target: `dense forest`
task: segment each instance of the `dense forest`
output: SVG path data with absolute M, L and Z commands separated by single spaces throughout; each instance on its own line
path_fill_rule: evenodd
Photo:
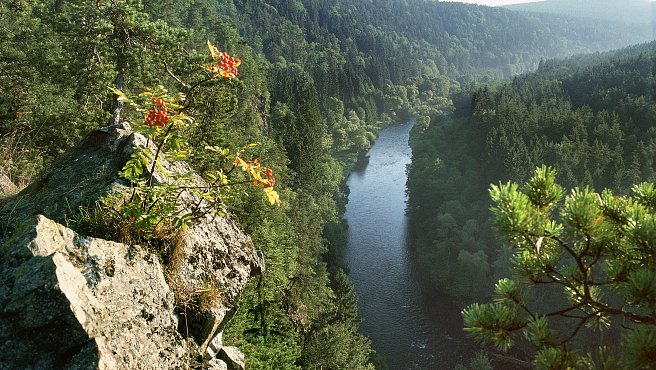
M 551 0 L 535 2 L 514 4 L 503 6 L 507 9 L 536 13 L 573 16 L 581 18 L 620 22 L 625 26 L 630 25 L 636 29 L 653 30 L 653 13 L 656 8 L 654 2 L 649 0 L 625 0 L 621 2 L 609 0 Z
M 429 272 L 433 283 L 465 301 L 485 296 L 490 278 L 507 272 L 507 259 L 489 232 L 487 185 L 500 179 L 526 180 L 538 163 L 557 165 L 566 186 L 591 184 L 622 189 L 653 174 L 653 145 L 649 125 L 654 119 L 653 99 L 643 94 L 652 85 L 653 47 L 649 44 L 620 53 L 560 61 L 540 62 L 549 58 L 610 49 L 647 40 L 650 35 L 572 18 L 550 18 L 479 6 L 427 1 L 233 0 L 143 1 L 11 0 L 0 4 L 0 86 L 0 165 L 16 182 L 26 183 L 91 130 L 121 119 L 121 106 L 109 86 L 135 93 L 160 84 L 172 91 L 184 91 L 181 80 L 192 79 L 197 66 L 206 63 L 206 40 L 242 59 L 238 79 L 200 86 L 189 98 L 188 112 L 197 122 L 187 133 L 191 147 L 217 146 L 236 151 L 251 143 L 259 143 L 253 151 L 275 171 L 283 206 L 275 208 L 242 192 L 235 192 L 225 207 L 242 223 L 266 258 L 267 271 L 242 297 L 239 310 L 224 338 L 244 350 L 250 368 L 370 368 L 372 351 L 368 339 L 359 334 L 356 297 L 340 260 L 347 226 L 340 220 L 346 200 L 344 178 L 358 154 L 369 148 L 380 127 L 416 116 L 415 153 L 409 179 L 410 209 L 418 257 L 429 266 L 445 266 Z M 518 77 L 511 83 L 476 88 L 473 83 L 530 71 L 539 66 L 539 73 Z M 192 162 L 200 173 L 212 170 L 215 158 L 199 155 Z M 439 120 L 456 106 L 454 122 Z
M 479 86 L 451 117 L 435 117 L 429 126 L 417 126 L 411 139 L 413 158 L 408 180 L 410 225 L 417 260 L 434 286 L 464 302 L 480 301 L 493 292 L 492 287 L 497 280 L 517 273 L 518 267 L 511 267 L 511 261 L 517 261 L 509 247 L 518 242 L 514 239 L 509 243 L 495 238 L 491 225 L 494 219 L 489 210 L 492 205 L 488 191 L 490 184 L 523 183 L 529 180 L 538 166 L 547 165 L 557 169 L 557 181 L 566 189 L 612 190 L 618 194 L 628 195 L 636 183 L 654 181 L 655 133 L 653 123 L 656 118 L 656 107 L 653 96 L 656 43 L 652 42 L 609 53 L 595 54 L 542 62 L 535 73 L 519 76 L 508 82 Z M 555 308 L 559 301 L 552 292 L 542 292 L 541 304 Z M 501 239 L 505 239 L 505 226 L 494 223 L 497 228 L 501 227 Z

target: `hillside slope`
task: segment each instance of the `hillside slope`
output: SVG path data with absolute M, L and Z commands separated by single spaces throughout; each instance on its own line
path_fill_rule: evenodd
M 489 185 L 510 180 L 520 182 L 527 180 L 537 166 L 544 164 L 558 168 L 558 181 L 568 188 L 590 186 L 598 190 L 607 188 L 626 193 L 635 182 L 656 180 L 656 131 L 653 126 L 656 116 L 654 73 L 656 65 L 656 41 L 610 53 L 543 62 L 537 72 L 517 77 L 510 82 L 480 87 L 472 94 L 470 106 L 461 106 L 450 122 L 440 118 L 433 120 L 429 127 L 419 127 L 412 135 L 413 159 L 408 182 L 411 232 L 419 260 L 426 267 L 424 272 L 436 287 L 464 300 L 469 300 L 487 294 L 489 286 L 505 273 L 506 257 L 489 225 Z
M 235 154 L 246 148 L 275 172 L 284 206 L 272 210 L 263 200 L 238 190 L 225 199 L 225 206 L 242 223 L 267 262 L 265 277 L 243 293 L 241 306 L 225 338 L 245 349 L 248 367 L 301 368 L 368 368 L 370 343 L 357 332 L 359 322 L 352 285 L 340 269 L 339 252 L 344 243 L 345 226 L 340 220 L 346 196 L 343 174 L 357 153 L 369 148 L 378 127 L 416 115 L 420 124 L 451 108 L 450 94 L 473 80 L 512 75 L 534 69 L 545 58 L 607 49 L 644 40 L 645 35 L 570 19 L 517 14 L 504 9 L 420 0 L 397 1 L 385 0 L 224 0 L 87 2 L 78 0 L 12 1 L 0 3 L 0 24 L 7 33 L 0 41 L 0 163 L 16 178 L 33 176 L 94 128 L 105 126 L 110 119 L 143 124 L 143 116 L 139 111 L 117 115 L 118 100 L 106 87 L 114 85 L 132 94 L 162 84 L 171 92 L 191 90 L 179 81 L 194 82 L 208 77 L 202 69 L 211 60 L 207 52 L 207 40 L 242 60 L 237 79 L 204 85 L 190 94 L 185 113 L 195 118 L 194 125 L 183 132 L 191 148 L 219 147 Z M 196 155 L 192 164 L 201 175 L 231 165 L 212 156 Z M 472 266 L 481 259 L 474 242 L 472 252 L 459 259 Z
M 504 8 L 516 11 L 521 11 L 574 16 L 574 17 L 601 20 L 621 22 L 627 24 L 636 24 L 649 25 L 653 27 L 656 8 L 656 4 L 652 1 L 646 0 L 624 0 L 620 1 L 608 0 L 546 0 L 544 1 L 507 5 Z

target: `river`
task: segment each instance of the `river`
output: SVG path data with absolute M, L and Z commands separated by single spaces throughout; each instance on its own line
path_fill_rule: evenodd
M 421 283 L 413 265 L 412 256 L 406 242 L 406 166 L 410 163 L 411 155 L 408 139 L 413 123 L 394 125 L 381 131 L 374 145 L 370 150 L 368 162 L 356 167 L 349 177 L 348 184 L 350 191 L 345 217 L 349 225 L 349 241 L 346 256 L 346 260 L 359 302 L 360 315 L 364 319 L 360 331 L 371 338 L 373 347 L 379 355 L 383 356 L 389 369 L 451 369 L 459 363 L 466 363 L 477 350 L 471 341 L 465 337 L 459 309 L 448 299 Z

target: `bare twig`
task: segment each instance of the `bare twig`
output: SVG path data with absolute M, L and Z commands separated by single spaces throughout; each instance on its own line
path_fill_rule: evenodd
M 177 82 L 187 89 L 189 90 L 191 89 L 190 85 L 189 85 L 183 81 L 171 71 L 167 63 L 165 61 L 164 63 L 165 69 L 167 73 L 168 74 Z

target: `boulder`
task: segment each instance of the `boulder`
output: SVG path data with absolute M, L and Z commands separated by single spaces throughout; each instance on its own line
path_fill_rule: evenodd
M 0 273 L 15 288 L 0 287 L 0 306 L 17 314 L 20 303 L 24 308 L 37 301 L 39 289 L 46 289 L 52 297 L 54 307 L 71 306 L 69 314 L 60 312 L 58 322 L 79 322 L 80 329 L 70 333 L 71 343 L 63 353 L 101 353 L 100 347 L 110 348 L 127 337 L 133 336 L 137 347 L 156 355 L 170 358 L 173 364 L 189 359 L 189 352 L 178 353 L 180 343 L 189 336 L 198 355 L 205 354 L 210 343 L 221 331 L 236 309 L 236 303 L 248 280 L 261 273 L 264 267 L 262 256 L 238 224 L 232 218 L 205 216 L 193 222 L 184 234 L 182 243 L 176 248 L 175 255 L 165 266 L 161 266 L 156 256 L 137 246 L 129 246 L 108 242 L 107 248 L 123 251 L 124 263 L 133 267 L 135 276 L 127 279 L 133 281 L 144 279 L 156 285 L 149 288 L 129 288 L 122 302 L 137 302 L 128 312 L 141 314 L 146 323 L 160 327 L 172 338 L 162 346 L 152 345 L 127 329 L 140 327 L 138 323 L 125 324 L 119 321 L 111 328 L 106 328 L 103 323 L 113 322 L 109 311 L 103 311 L 101 316 L 90 316 L 87 309 L 75 309 L 65 288 L 42 288 L 61 286 L 57 279 L 66 271 L 76 276 L 70 283 L 80 287 L 110 289 L 121 285 L 107 272 L 116 271 L 119 256 L 107 251 L 101 253 L 97 247 L 92 258 L 74 246 L 84 240 L 99 240 L 78 235 L 60 225 L 78 216 L 80 207 L 93 207 L 100 198 L 108 194 L 119 193 L 125 194 L 130 190 L 129 185 L 117 175 L 133 152 L 133 146 L 146 143 L 145 137 L 133 133 L 129 124 L 123 123 L 91 132 L 78 146 L 65 154 L 36 181 L 16 195 L 0 201 L 0 240 L 7 240 L 0 251 L 3 266 L 10 262 L 3 256 L 8 253 L 38 263 L 30 262 L 19 270 L 31 267 L 45 274 L 42 279 L 44 285 L 24 293 L 19 293 L 22 280 L 12 281 L 18 265 L 4 268 Z M 34 218 L 40 219 L 35 225 L 47 225 L 58 230 L 53 235 L 73 233 L 73 244 L 48 246 L 50 253 L 40 252 L 29 257 L 17 241 L 25 232 L 21 224 L 34 225 Z M 201 305 L 192 305 L 187 309 L 174 308 L 171 291 L 194 293 L 203 292 L 208 289 L 216 290 L 215 298 Z M 157 302 L 175 311 L 181 319 L 169 318 L 148 309 L 151 295 L 159 297 Z M 165 170 L 186 173 L 192 170 L 186 163 L 171 163 L 164 161 Z M 160 271 L 167 279 L 144 277 L 139 270 L 147 267 Z M 4 305 L 10 294 L 32 295 L 34 299 Z M 199 200 L 193 194 L 184 193 L 181 198 L 183 207 L 198 204 Z M 23 329 L 15 327 L 16 315 L 9 326 L 4 320 L 0 326 L 0 332 L 5 333 Z M 93 291 L 72 298 L 93 302 L 101 300 Z M 48 349 L 51 360 L 60 365 L 62 353 Z M 38 342 L 42 336 L 36 331 L 22 332 Z M 131 359 L 142 362 L 136 350 L 130 348 Z M 153 176 L 156 181 L 170 181 L 157 171 Z M 125 315 L 126 307 L 112 313 L 119 316 Z M 85 264 L 72 257 L 76 253 L 81 254 Z M 74 274 L 71 265 L 81 273 L 85 280 Z M 194 181 L 201 185 L 205 184 L 199 176 L 194 176 Z M 164 336 L 162 331 L 147 336 Z M 168 331 L 175 327 L 178 337 Z M 124 256 L 131 253 L 137 253 L 129 258 Z M 176 322 L 187 323 L 184 328 Z
M 218 357 L 226 363 L 228 370 L 245 370 L 244 359 L 244 355 L 236 347 L 228 346 L 224 346 L 221 350 Z
M 18 188 L 17 187 L 12 181 L 7 174 L 2 171 L 2 169 L 0 169 L 0 195 L 7 194 L 12 194 L 16 192 Z
M 24 225 L 2 245 L 3 256 L 0 269 L 0 368 L 58 368 L 145 369 L 182 368 L 190 361 L 187 343 L 178 332 L 178 319 L 174 313 L 174 297 L 164 278 L 163 269 L 158 260 L 142 248 L 82 236 L 40 215 L 35 222 Z
M 227 370 L 245 370 L 245 359 L 243 354 L 237 347 L 229 346 L 224 346 L 222 342 L 222 333 L 219 333 L 210 343 L 207 349 L 206 356 L 207 358 L 218 359 L 225 364 Z

